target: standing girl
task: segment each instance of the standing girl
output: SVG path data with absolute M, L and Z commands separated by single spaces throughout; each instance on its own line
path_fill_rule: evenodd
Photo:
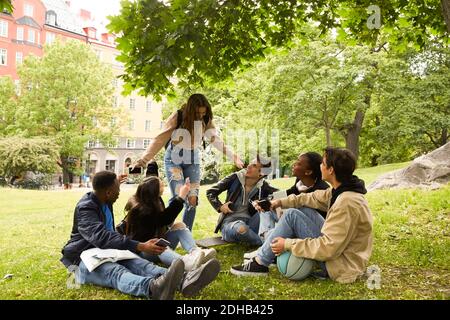
M 200 167 L 199 150 L 205 137 L 210 139 L 212 145 L 235 163 L 238 168 L 243 168 L 243 163 L 240 158 L 223 143 L 222 139 L 218 135 L 213 120 L 213 116 L 210 104 L 204 95 L 200 94 L 193 94 L 189 98 L 186 104 L 179 110 L 173 113 L 167 120 L 163 131 L 157 136 L 152 141 L 143 155 L 133 166 L 144 167 L 166 145 L 166 149 L 164 158 L 165 170 L 172 196 L 175 197 L 184 183 L 185 178 L 189 178 L 191 183 L 191 189 L 184 204 L 185 208 L 183 216 L 183 221 L 188 228 L 192 230 L 194 220 L 198 203 L 198 197 L 201 175 Z

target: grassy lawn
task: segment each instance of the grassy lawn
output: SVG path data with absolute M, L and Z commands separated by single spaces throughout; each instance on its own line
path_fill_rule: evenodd
M 300 282 L 295 282 L 282 278 L 275 267 L 267 278 L 237 278 L 229 273 L 230 266 L 241 262 L 243 253 L 254 248 L 238 245 L 226 245 L 217 248 L 222 270 L 218 278 L 195 299 L 450 299 L 450 184 L 443 188 L 433 191 L 410 190 L 376 191 L 369 193 L 367 197 L 375 219 L 374 228 L 375 235 L 374 250 L 370 264 L 380 266 L 382 280 L 380 289 L 371 291 L 363 280 L 352 284 L 342 285 L 329 280 L 316 280 L 310 279 Z M 80 190 L 64 191 L 36 191 L 0 189 L 0 290 L 0 299 L 135 299 L 113 290 L 86 285 L 77 290 L 66 288 L 67 271 L 59 261 L 61 249 L 68 239 L 72 224 L 74 206 L 85 191 Z M 202 186 L 201 197 L 194 228 L 194 238 L 212 237 L 217 217 L 204 196 L 207 186 Z M 369 184 L 379 175 L 388 171 L 404 167 L 405 163 L 358 170 L 357 174 Z M 135 188 L 124 188 L 115 207 L 116 223 L 123 217 L 122 209 L 127 199 L 133 192 Z M 284 188 L 291 186 L 293 179 L 280 179 L 272 183 L 277 187 Z M 13 274 L 11 279 L 3 279 L 5 274 Z M 176 299 L 184 299 L 178 293 Z

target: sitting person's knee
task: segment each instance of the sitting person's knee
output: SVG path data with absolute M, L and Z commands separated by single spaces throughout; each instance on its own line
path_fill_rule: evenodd
M 188 199 L 189 205 L 193 207 L 196 207 L 198 204 L 198 197 L 194 195 L 193 196 L 189 196 Z
M 240 234 L 244 234 L 248 232 L 248 226 L 244 225 L 245 224 L 241 224 L 237 226 L 237 232 Z
M 187 228 L 186 224 L 182 222 L 177 222 L 173 224 L 170 229 L 173 231 L 179 230 L 183 230 Z

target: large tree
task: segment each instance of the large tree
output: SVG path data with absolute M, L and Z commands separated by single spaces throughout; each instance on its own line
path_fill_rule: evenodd
M 41 136 L 52 137 L 60 147 L 60 164 L 66 178 L 75 161 L 81 160 L 87 140 L 99 140 L 106 145 L 113 140 L 113 136 L 118 135 L 121 121 L 117 121 L 117 125 L 112 125 L 112 118 L 122 119 L 119 108 L 112 108 L 113 80 L 113 75 L 111 67 L 99 61 L 96 55 L 90 47 L 78 41 L 68 41 L 64 43 L 57 42 L 46 48 L 43 58 L 32 56 L 27 58 L 19 69 L 20 83 L 20 94 L 18 100 L 18 106 L 12 131 L 28 137 Z
M 448 19 L 448 0 L 380 0 L 374 8 L 372 0 L 323 1 L 271 0 L 254 1 L 250 0 L 139 0 L 135 1 L 123 0 L 121 14 L 111 18 L 110 30 L 118 35 L 118 48 L 123 52 L 118 58 L 125 63 L 126 73 L 123 77 L 127 83 L 126 92 L 140 88 L 143 93 L 158 96 L 165 94 L 174 94 L 172 77 L 178 78 L 178 84 L 184 86 L 204 83 L 205 79 L 222 80 L 230 76 L 233 70 L 247 66 L 254 60 L 265 56 L 265 49 L 272 46 L 289 45 L 293 38 L 302 36 L 302 27 L 308 23 L 315 22 L 322 34 L 328 33 L 333 28 L 337 30 L 340 39 L 349 38 L 369 44 L 373 48 L 386 42 L 393 48 L 404 50 L 409 45 L 424 46 L 430 38 L 448 43 L 445 19 Z

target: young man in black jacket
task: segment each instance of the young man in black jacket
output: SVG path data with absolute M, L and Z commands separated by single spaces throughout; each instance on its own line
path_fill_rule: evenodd
M 244 242 L 253 245 L 258 246 L 262 244 L 262 239 L 258 236 L 259 222 L 259 216 L 251 202 L 266 198 L 277 190 L 269 185 L 264 179 L 270 171 L 271 163 L 263 164 L 258 156 L 257 159 L 248 165 L 247 168 L 228 176 L 219 182 L 207 191 L 207 197 L 212 206 L 220 213 L 219 219 L 215 231 L 216 233 L 221 230 L 223 240 L 230 242 Z M 226 190 L 227 192 L 226 200 L 224 204 L 219 200 L 219 195 Z
M 136 241 L 115 231 L 114 227 L 113 204 L 118 198 L 120 193 L 120 183 L 125 180 L 126 176 L 117 177 L 113 172 L 103 171 L 97 173 L 93 179 L 93 186 L 94 192 L 87 192 L 75 207 L 73 225 L 70 239 L 62 250 L 63 257 L 61 261 L 67 268 L 76 270 L 76 279 L 80 284 L 91 283 L 101 286 L 114 288 L 124 293 L 139 296 L 144 296 L 154 299 L 173 299 L 176 288 L 181 288 L 182 293 L 190 296 L 195 294 L 207 284 L 201 272 L 184 274 L 184 264 L 182 260 L 175 260 L 168 269 L 159 267 L 148 261 L 139 257 L 135 259 L 122 260 L 115 263 L 109 262 L 100 265 L 90 272 L 85 265 L 80 256 L 83 251 L 93 248 L 128 250 L 135 253 L 144 252 L 150 254 L 161 254 L 166 248 L 155 244 L 159 239 L 151 239 L 145 242 Z

